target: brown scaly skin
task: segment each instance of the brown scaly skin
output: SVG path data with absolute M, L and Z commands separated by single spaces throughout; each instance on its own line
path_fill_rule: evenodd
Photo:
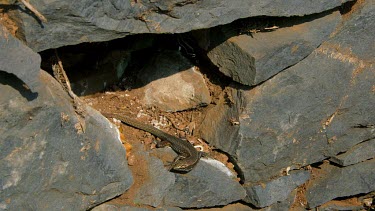
M 183 173 L 189 172 L 198 162 L 202 154 L 199 152 L 188 142 L 166 133 L 150 125 L 145 124 L 138 121 L 134 119 L 124 115 L 108 113 L 101 113 L 108 118 L 115 118 L 132 127 L 143 130 L 152 134 L 158 137 L 162 140 L 168 142 L 173 150 L 180 155 L 175 160 L 171 165 L 169 170 L 172 171 Z

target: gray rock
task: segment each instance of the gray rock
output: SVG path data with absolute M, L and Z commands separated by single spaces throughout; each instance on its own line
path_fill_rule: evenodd
M 113 0 L 106 2 L 95 0 L 84 0 L 80 1 L 68 0 L 48 0 L 41 2 L 33 2 L 34 7 L 48 19 L 48 23 L 42 23 L 35 17 L 20 10 L 21 21 L 20 28 L 25 36 L 26 43 L 33 49 L 37 51 L 85 42 L 92 42 L 105 41 L 123 37 L 130 34 L 151 33 L 180 33 L 198 29 L 206 28 L 229 23 L 237 19 L 258 16 L 302 16 L 310 14 L 319 13 L 339 6 L 348 0 L 335 0 L 309 1 L 289 0 L 281 2 L 276 2 L 269 0 L 257 2 L 252 2 L 244 0 L 230 1 L 218 0 L 199 1 L 195 0 L 187 1 L 145 1 L 141 2 L 135 1 Z
M 4 71 L 16 75 L 20 79 L 34 92 L 38 84 L 39 75 L 41 59 L 39 55 L 26 46 L 20 41 L 12 36 L 1 23 L 0 26 L 0 71 Z M 36 97 L 31 95 L 30 98 Z
M 375 139 L 371 139 L 371 140 L 363 142 L 355 146 L 346 152 L 342 154 L 340 154 L 330 159 L 330 161 L 331 161 L 342 166 L 346 166 L 354 164 L 373 158 L 375 158 Z
M 97 112 L 89 107 L 82 105 L 85 111 L 85 118 L 76 114 L 70 98 L 62 89 L 60 85 L 47 73 L 41 71 L 38 77 L 38 85 L 35 90 L 38 94 L 37 98 L 29 100 L 30 91 L 23 87 L 21 81 L 13 75 L 0 71 L 0 89 L 1 93 L 0 104 L 0 146 L 1 150 L 0 161 L 0 208 L 11 210 L 85 210 L 125 192 L 132 183 L 132 175 L 128 168 L 124 148 L 117 137 L 117 133 L 109 122 Z M 84 127 L 84 132 L 80 130 Z
M 211 102 L 210 93 L 204 79 L 203 75 L 199 72 L 197 67 L 192 64 L 177 51 L 164 51 L 159 53 L 138 73 L 138 78 L 145 84 L 143 102 L 149 106 L 156 106 L 162 110 L 171 112 L 185 110 L 208 104 Z
M 195 207 L 196 208 L 226 205 L 234 201 L 237 201 L 245 197 L 245 191 L 239 183 L 235 179 L 235 175 L 221 163 L 215 160 L 202 158 L 195 168 L 190 172 L 186 174 L 180 174 L 176 175 L 176 182 L 169 190 L 164 200 L 166 206 L 177 206 L 183 208 Z
M 241 185 L 235 180 L 236 178 L 230 170 L 221 163 L 215 160 L 202 158 L 192 171 L 185 174 L 170 173 L 164 165 L 173 161 L 177 154 L 170 148 L 161 148 L 146 152 L 139 151 L 135 155 L 139 157 L 135 160 L 140 160 L 147 170 L 142 176 L 146 179 L 137 190 L 133 200 L 135 204 L 142 205 L 150 205 L 154 207 L 164 207 L 168 208 L 177 207 L 185 208 L 198 207 L 210 207 L 220 205 L 225 205 L 244 198 L 246 194 Z M 163 166 L 161 159 L 166 162 Z
M 162 205 L 164 196 L 166 195 L 170 188 L 175 182 L 175 175 L 172 173 L 167 171 L 162 162 L 162 161 L 152 156 L 150 156 L 145 152 L 137 152 L 143 155 L 137 155 L 143 157 L 142 161 L 145 161 L 145 164 L 148 166 L 147 179 L 138 190 L 134 200 L 136 204 L 143 204 L 152 206 L 157 207 Z
M 236 161 L 241 171 L 245 183 L 266 181 L 275 176 L 287 168 L 294 169 L 335 156 L 340 152 L 344 152 L 359 143 L 374 137 L 375 132 L 371 126 L 375 121 L 373 82 L 375 78 L 375 73 L 372 66 L 375 56 L 372 34 L 367 28 L 375 28 L 374 4 L 366 1 L 351 14 L 329 40 L 324 43 L 305 59 L 258 86 L 250 90 L 246 87 L 237 87 L 227 92 L 232 96 L 233 105 L 219 105 L 212 109 L 207 115 L 200 130 L 203 138 L 216 147 L 229 153 Z M 340 46 L 351 46 L 355 49 L 369 48 L 368 53 L 362 58 L 362 54 L 357 55 L 348 49 Z M 360 32 L 368 34 L 361 34 L 357 40 L 346 38 L 341 34 L 347 34 L 353 30 L 353 36 Z M 230 118 L 238 121 L 240 125 L 230 125 Z
M 156 208 L 150 209 L 139 207 L 133 207 L 128 205 L 124 205 L 108 203 L 104 203 L 92 209 L 92 211 L 147 211 L 151 210 L 162 211 L 181 211 L 182 209 L 175 207 L 170 207 Z
M 339 202 L 337 203 L 333 202 L 329 202 L 327 203 L 329 204 L 320 206 L 318 210 L 321 211 L 349 211 L 347 210 L 354 211 L 361 211 L 365 210 L 363 206 L 359 205 L 346 205 Z
M 260 209 L 262 211 L 277 211 L 292 210 L 292 209 L 295 211 L 304 211 L 306 210 L 304 206 L 301 204 L 296 205 L 298 206 L 293 206 L 292 208 L 292 205 L 295 205 L 296 202 L 294 201 L 298 200 L 297 194 L 298 189 L 294 189 L 289 195 L 286 200 L 276 202 L 270 206 Z
M 313 181 L 311 186 L 307 188 L 306 195 L 309 207 L 313 208 L 331 200 L 340 197 L 344 197 L 351 196 L 364 193 L 368 193 L 375 190 L 375 176 L 374 172 L 375 168 L 375 159 L 342 168 L 330 165 L 325 165 L 321 167 L 325 173 L 318 177 Z
M 292 191 L 294 189 L 298 186 L 304 183 L 309 179 L 310 175 L 309 171 L 299 171 L 301 172 L 292 173 L 291 175 L 287 176 L 280 177 L 265 184 L 264 185 L 246 186 L 245 187 L 247 193 L 247 197 L 243 200 L 254 205 L 257 207 L 265 207 L 278 202 L 286 200 Z
M 202 211 L 224 211 L 222 210 L 229 211 L 252 211 L 257 210 L 259 211 L 259 209 L 254 209 L 250 207 L 240 203 L 233 203 L 235 204 L 230 204 L 222 207 L 206 208 L 202 208 L 198 210 Z M 186 209 L 184 210 L 191 211 L 197 210 L 198 209 Z
M 106 203 L 104 203 L 92 209 L 92 211 L 149 211 L 149 209 L 137 207 L 133 207 L 126 205 L 121 205 Z
M 322 17 L 318 16 L 313 16 L 304 19 L 300 17 L 299 21 L 304 20 L 305 22 L 293 24 L 289 21 L 287 27 L 282 27 L 274 31 L 255 33 L 251 35 L 242 35 L 231 37 L 224 42 L 212 48 L 207 54 L 213 64 L 219 67 L 220 71 L 234 80 L 245 85 L 256 85 L 266 80 L 286 68 L 295 64 L 307 56 L 321 44 L 334 30 L 341 19 L 340 12 L 335 12 Z M 216 33 L 211 36 L 222 36 Z
M 375 102 L 375 95 L 370 95 L 366 96 L 369 93 L 374 91 L 374 87 L 366 82 L 373 80 L 374 74 L 372 63 L 375 61 L 375 46 L 372 44 L 375 25 L 375 5 L 374 1 L 366 1 L 356 7 L 356 10 L 350 17 L 348 21 L 344 22 L 340 29 L 334 37 L 330 39 L 326 46 L 320 49 L 319 53 L 326 55 L 336 60 L 352 64 L 354 68 L 350 80 L 349 85 L 353 88 L 348 90 L 348 97 L 342 99 L 342 103 L 335 113 L 334 118 L 326 129 L 327 136 L 331 142 L 341 142 L 343 143 L 331 145 L 333 149 L 329 151 L 328 155 L 333 156 L 337 154 L 336 152 L 344 152 L 359 142 L 353 140 L 361 139 L 361 141 L 368 140 L 374 137 L 374 113 L 373 105 Z M 340 140 L 335 138 L 340 136 L 337 134 L 344 134 L 340 138 Z M 359 98 L 357 97 L 365 92 L 363 97 Z M 339 83 L 336 78 L 333 82 Z M 349 48 L 352 53 L 347 53 Z M 340 46 L 339 50 L 335 50 Z M 349 128 L 350 132 L 346 132 Z
M 237 149 L 236 140 L 238 140 L 240 135 L 239 131 L 241 127 L 240 125 L 234 125 L 230 123 L 231 120 L 238 121 L 238 116 L 240 116 L 241 104 L 241 93 L 234 89 L 227 89 L 227 94 L 235 101 L 230 104 L 226 103 L 227 99 L 223 96 L 220 96 L 216 106 L 207 111 L 204 119 L 201 125 L 198 130 L 199 134 L 203 139 L 208 141 L 213 147 L 218 148 L 230 154 L 231 155 L 235 155 Z

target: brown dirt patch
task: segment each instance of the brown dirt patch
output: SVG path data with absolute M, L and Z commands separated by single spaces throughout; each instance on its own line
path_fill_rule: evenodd
M 16 22 L 15 20 L 14 22 L 15 12 L 16 6 L 14 6 L 9 4 L 5 4 L 2 6 L 0 6 L 0 24 L 4 26 L 9 32 L 11 34 L 16 37 L 17 37 L 19 27 L 18 26 Z
M 333 200 L 326 203 L 320 206 L 320 208 L 324 208 L 333 206 L 335 205 L 341 207 L 349 207 L 347 208 L 358 206 L 362 206 L 362 204 L 358 199 L 357 197 L 352 197 L 354 198 L 350 198 L 342 200 Z
M 297 188 L 297 192 L 293 203 L 290 208 L 290 211 L 294 211 L 301 210 L 301 208 L 306 208 L 307 204 L 307 201 L 305 193 L 306 193 L 306 183 Z

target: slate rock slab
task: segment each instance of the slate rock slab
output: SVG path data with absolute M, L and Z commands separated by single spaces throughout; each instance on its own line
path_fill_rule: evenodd
M 356 11 L 352 12 L 345 20 L 332 37 L 306 58 L 292 67 L 287 69 L 253 89 L 232 85 L 239 90 L 234 89 L 228 93 L 232 96 L 234 105 L 228 106 L 219 105 L 208 113 L 201 128 L 202 137 L 216 147 L 229 153 L 236 161 L 243 174 L 244 184 L 268 180 L 287 168 L 296 169 L 335 156 L 340 152 L 345 152 L 358 143 L 371 139 L 375 136 L 375 132 L 371 126 L 375 121 L 375 98 L 373 84 L 375 80 L 375 73 L 373 65 L 375 54 L 371 29 L 374 29 L 375 17 L 373 11 L 375 7 L 371 0 L 356 6 Z M 231 125 L 228 120 L 233 118 L 238 121 L 240 125 Z M 354 53 L 366 48 L 367 54 Z M 348 38 L 352 31 L 354 36 L 358 35 L 357 39 Z
M 366 210 L 364 206 L 360 205 L 354 205 L 342 203 L 339 199 L 338 201 L 335 202 L 335 201 L 328 202 L 325 204 L 321 206 L 319 206 L 319 210 L 322 211 L 349 211 L 347 210 L 353 211 L 357 211 Z
M 117 132 L 107 120 L 97 112 L 89 107 L 83 106 L 86 112 L 84 120 L 77 116 L 75 112 L 70 98 L 56 81 L 47 73 L 41 70 L 38 80 L 38 85 L 35 90 L 38 94 L 37 98 L 29 99 L 30 91 L 24 87 L 23 82 L 14 75 L 0 71 L 0 130 L 0 205 L 1 209 L 16 210 L 85 210 L 116 196 L 126 191 L 132 183 L 132 175 L 128 168 L 124 149 L 117 136 Z M 84 133 L 77 129 L 82 124 L 86 125 Z
M 202 158 L 195 168 L 190 172 L 186 174 L 180 174 L 176 175 L 176 182 L 169 190 L 164 199 L 165 205 L 168 206 L 177 206 L 183 208 L 187 208 L 192 207 L 196 208 L 217 206 L 230 204 L 230 202 L 237 201 L 245 197 L 245 191 L 239 183 L 235 180 L 236 178 L 234 174 L 221 163 L 215 160 Z
M 190 109 L 209 104 L 211 101 L 210 93 L 203 76 L 199 71 L 199 69 L 191 63 L 177 51 L 164 51 L 158 53 L 151 61 L 147 62 L 144 68 L 138 72 L 138 79 L 145 85 L 144 90 L 144 96 L 142 100 L 146 106 L 156 106 L 162 110 L 172 112 Z
M 202 158 L 192 171 L 185 174 L 174 173 L 169 171 L 167 166 L 172 162 L 177 155 L 172 149 L 168 147 L 154 149 L 147 152 L 137 144 L 133 146 L 138 150 L 134 155 L 134 165 L 143 165 L 135 168 L 142 169 L 139 172 L 135 171 L 135 175 L 142 175 L 139 177 L 135 177 L 135 184 L 141 180 L 141 182 L 133 194 L 127 197 L 134 203 L 142 206 L 147 205 L 156 208 L 172 208 L 177 207 L 184 208 L 211 207 L 219 205 L 226 205 L 232 202 L 243 199 L 246 195 L 245 191 L 236 179 L 236 177 L 225 165 L 218 161 L 212 159 Z
M 280 177 L 265 184 L 264 185 L 246 186 L 245 187 L 247 193 L 247 197 L 243 200 L 254 205 L 257 207 L 265 207 L 278 202 L 286 200 L 292 191 L 294 189 L 308 180 L 311 174 L 307 171 L 298 171 L 300 172 L 295 172 L 288 176 Z
M 293 210 L 300 211 L 305 210 L 303 204 L 296 204 L 296 203 L 300 202 L 297 194 L 299 194 L 299 190 L 298 188 L 291 191 L 291 193 L 286 197 L 288 198 L 282 201 L 279 201 L 267 207 L 260 209 L 262 211 L 281 211 L 295 209 Z M 298 202 L 296 202 L 297 200 Z
M 245 191 L 237 181 L 235 175 L 223 164 L 215 160 L 211 159 L 202 158 L 192 171 L 185 174 L 172 173 L 168 171 L 159 158 L 172 160 L 177 154 L 170 148 L 163 148 L 150 151 L 152 156 L 147 155 L 148 153 L 144 154 L 144 165 L 147 165 L 147 180 L 139 189 L 136 194 L 135 201 L 139 204 L 147 204 L 156 207 L 175 207 L 186 208 L 209 207 L 228 204 L 234 201 L 240 200 L 246 196 Z
M 92 211 L 149 211 L 153 210 L 160 211 L 181 211 L 183 210 L 177 207 L 165 207 L 149 209 L 150 208 L 137 207 L 133 207 L 128 205 L 124 205 L 111 203 L 108 202 L 100 205 L 92 209 Z
M 163 197 L 167 194 L 168 190 L 175 182 L 175 174 L 168 172 L 166 168 L 161 160 L 154 157 L 145 152 L 139 151 L 137 156 L 141 156 L 144 163 L 137 165 L 147 165 L 147 180 L 143 182 L 143 183 L 138 189 L 134 200 L 136 204 L 142 204 L 149 205 L 154 207 L 158 207 L 163 205 Z
M 34 92 L 38 84 L 39 74 L 40 69 L 41 57 L 36 53 L 26 46 L 19 40 L 13 37 L 1 23 L 0 26 L 0 71 L 4 71 L 16 75 L 20 79 Z
M 375 176 L 374 172 L 375 168 L 375 159 L 373 159 L 368 161 L 345 167 L 341 168 L 331 165 L 321 166 L 325 173 L 321 175 L 311 183 L 312 185 L 307 188 L 306 195 L 308 203 L 309 208 L 313 208 L 331 200 L 336 198 L 341 197 L 351 196 L 359 194 L 367 193 L 371 192 L 375 190 Z
M 212 46 L 207 55 L 213 64 L 217 66 L 221 72 L 230 77 L 235 81 L 245 85 L 256 85 L 268 79 L 282 70 L 295 64 L 307 56 L 320 45 L 323 41 L 327 39 L 334 30 L 341 19 L 341 14 L 337 11 L 330 14 L 313 15 L 307 18 L 299 18 L 300 23 L 293 23 L 292 20 L 288 22 L 288 26 L 279 28 L 274 31 L 254 33 L 250 35 L 245 34 L 232 37 L 216 46 Z M 210 36 L 223 36 L 217 32 Z
M 342 154 L 340 154 L 330 159 L 330 161 L 331 161 L 342 166 L 346 166 L 354 164 L 373 158 L 375 158 L 375 139 L 371 139 L 371 140 L 366 141 L 355 146 L 346 152 Z
M 27 45 L 37 51 L 85 42 L 91 42 L 106 41 L 126 36 L 130 34 L 151 33 L 180 33 L 229 23 L 237 19 L 258 16 L 302 16 L 317 13 L 338 7 L 349 0 L 333 0 L 311 1 L 288 0 L 281 2 L 276 2 L 269 0 L 255 2 L 244 0 L 229 1 L 219 0 L 210 0 L 200 1 L 196 0 L 182 1 L 140 1 L 112 0 L 108 1 L 90 0 L 75 1 L 71 0 L 46 0 L 31 2 L 37 10 L 47 18 L 48 23 L 42 23 L 34 16 L 20 10 L 20 18 L 19 28 L 23 31 Z
M 221 210 L 230 211 L 252 211 L 257 210 L 259 211 L 261 209 L 254 209 L 248 206 L 241 203 L 233 203 L 225 206 L 209 208 L 201 208 L 198 210 L 204 211 L 223 211 Z M 183 210 L 192 211 L 196 210 L 198 209 L 185 209 Z

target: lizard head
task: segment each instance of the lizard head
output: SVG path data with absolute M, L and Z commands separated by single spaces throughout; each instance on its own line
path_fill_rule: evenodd
M 195 165 L 192 165 L 188 163 L 182 161 L 178 161 L 176 162 L 175 162 L 171 168 L 171 170 L 175 172 L 186 173 L 192 170 Z

